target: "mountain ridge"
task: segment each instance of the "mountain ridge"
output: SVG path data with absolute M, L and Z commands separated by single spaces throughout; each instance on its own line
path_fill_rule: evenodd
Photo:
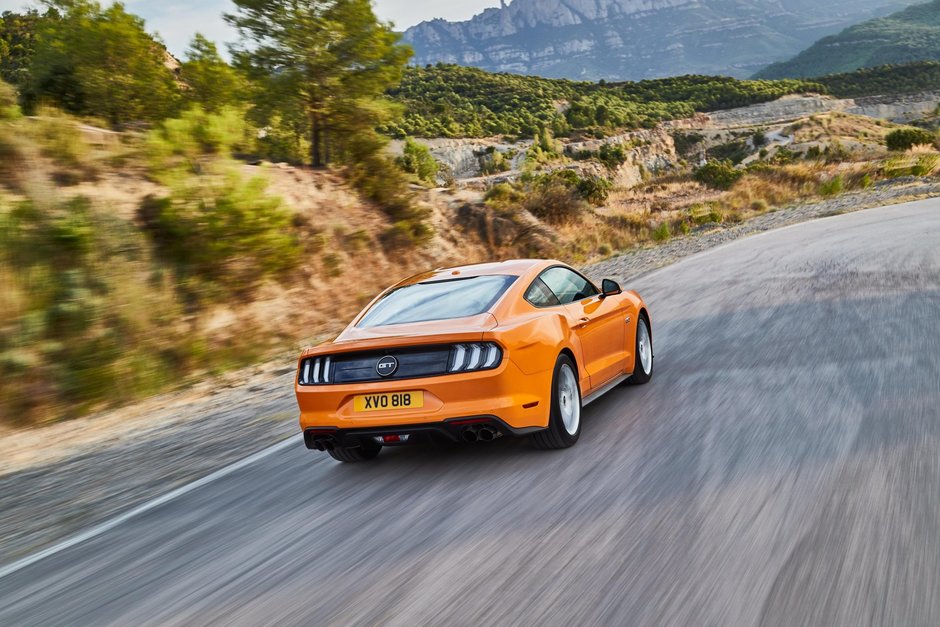
M 857 0 L 851 8 L 823 6 L 812 0 L 515 0 L 498 8 L 489 8 L 468 21 L 450 22 L 440 19 L 423 22 L 404 31 L 404 38 L 416 51 L 415 64 L 451 63 L 477 67 L 491 71 L 590 80 L 635 80 L 685 74 L 720 74 L 744 78 L 773 62 L 792 56 L 813 42 L 852 24 L 911 4 L 911 0 Z
M 757 73 L 755 78 L 792 78 L 829 73 L 845 72 L 884 65 L 940 60 L 940 0 L 929 2 L 908 7 L 891 15 L 856 24 L 835 35 L 825 37 L 787 61 L 773 64 Z

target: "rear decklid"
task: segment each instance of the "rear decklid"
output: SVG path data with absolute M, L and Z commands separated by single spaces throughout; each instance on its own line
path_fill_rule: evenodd
M 351 325 L 332 342 L 305 351 L 304 356 L 396 347 L 481 341 L 486 332 L 494 330 L 498 325 L 497 319 L 489 311 L 475 316 L 453 319 L 416 322 L 405 324 L 370 327 L 358 327 Z

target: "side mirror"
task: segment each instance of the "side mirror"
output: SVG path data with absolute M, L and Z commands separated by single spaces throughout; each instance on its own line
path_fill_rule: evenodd
M 602 283 L 602 296 L 605 297 L 621 294 L 622 290 L 620 286 L 617 282 L 610 279 L 604 279 Z

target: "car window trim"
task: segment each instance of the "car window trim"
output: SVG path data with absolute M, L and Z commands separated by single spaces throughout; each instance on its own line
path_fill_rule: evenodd
M 542 270 L 529 285 L 523 294 L 523 299 L 532 306 L 541 309 L 545 309 L 562 306 L 576 302 L 580 302 L 587 299 L 597 297 L 601 292 L 597 286 L 591 280 L 575 269 L 562 264 L 556 264 Z M 549 285 L 541 279 L 543 274 L 555 268 L 562 268 L 570 271 L 579 276 L 595 289 L 595 294 L 591 296 L 568 303 L 563 303 L 559 297 Z M 545 286 L 555 297 L 559 304 L 555 305 L 537 305 L 526 299 L 524 295 L 529 291 L 534 283 L 540 279 Z

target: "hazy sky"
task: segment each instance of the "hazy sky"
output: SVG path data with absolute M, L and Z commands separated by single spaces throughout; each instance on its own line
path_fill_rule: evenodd
M 221 13 L 232 10 L 231 0 L 125 0 L 124 3 L 128 10 L 147 19 L 147 30 L 158 32 L 173 53 L 181 57 L 194 33 L 199 32 L 216 41 L 228 41 L 233 38 L 230 30 L 221 17 Z M 441 17 L 452 20 L 466 19 L 490 6 L 499 6 L 499 0 L 448 0 L 433 3 L 420 0 L 373 0 L 380 18 L 393 21 L 397 27 L 402 29 L 424 20 Z M 0 10 L 19 10 L 26 6 L 39 6 L 38 0 L 0 0 Z M 111 0 L 98 0 L 102 4 L 109 4 Z

